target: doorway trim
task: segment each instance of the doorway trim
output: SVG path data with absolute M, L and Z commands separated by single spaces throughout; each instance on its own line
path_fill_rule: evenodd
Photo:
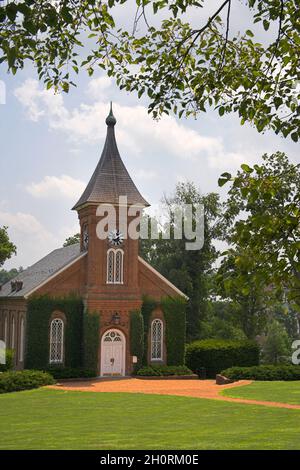
M 100 355 L 100 376 L 103 377 L 114 377 L 114 375 L 111 375 L 103 374 L 104 366 L 104 340 L 106 336 L 110 333 L 114 332 L 121 336 L 122 340 L 122 353 L 121 368 L 122 368 L 120 376 L 119 375 L 116 377 L 125 376 L 126 374 L 126 339 L 125 335 L 120 329 L 116 328 L 110 328 L 103 333 L 101 338 Z

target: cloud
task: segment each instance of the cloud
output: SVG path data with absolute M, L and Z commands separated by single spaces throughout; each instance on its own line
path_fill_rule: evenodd
M 54 176 L 45 176 L 42 181 L 36 183 L 32 183 L 26 186 L 26 190 L 33 196 L 37 198 L 60 198 L 62 197 L 74 200 L 79 197 L 86 187 L 86 183 L 80 180 L 75 179 L 70 176 L 66 175 L 61 175 L 60 177 Z
M 20 212 L 15 213 L 0 211 L 0 226 L 4 225 L 8 226 L 8 230 L 11 241 L 16 245 L 18 254 L 17 259 L 13 257 L 10 261 L 6 262 L 5 266 L 7 269 L 7 265 L 12 266 L 21 265 L 25 267 L 32 264 L 45 255 L 57 247 L 58 242 L 57 238 L 46 229 L 32 214 Z
M 0 211 L 0 226 L 7 225 L 10 239 L 17 246 L 17 256 L 14 256 L 4 264 L 5 269 L 9 269 L 13 267 L 20 266 L 27 267 L 33 264 L 43 257 L 59 247 L 61 247 L 65 239 L 79 231 L 78 223 L 71 223 L 70 226 L 64 226 L 58 229 L 53 233 L 46 228 L 35 216 L 29 213 L 21 212 L 16 212 Z
M 140 105 L 136 106 L 127 106 L 114 104 L 114 112 L 117 118 L 117 130 L 118 144 L 129 153 L 137 158 L 143 156 L 151 147 L 151 153 L 163 156 L 170 155 L 179 159 L 195 162 L 207 157 L 209 166 L 216 168 L 226 161 L 226 167 L 234 165 L 243 161 L 242 156 L 233 152 L 226 152 L 221 138 L 202 135 L 198 132 L 179 122 L 172 116 L 164 116 L 158 121 L 154 121 L 148 114 L 146 108 Z M 50 129 L 63 132 L 77 145 L 84 143 L 92 144 L 104 138 L 106 130 L 103 124 L 108 112 L 108 105 L 106 98 L 113 82 L 107 77 L 100 77 L 90 81 L 85 93 L 88 101 L 92 99 L 92 103 L 82 103 L 78 106 L 67 110 L 62 94 L 55 94 L 51 91 L 40 90 L 36 80 L 28 79 L 20 87 L 15 90 L 15 95 L 25 109 L 28 119 L 35 121 L 43 119 L 47 120 Z

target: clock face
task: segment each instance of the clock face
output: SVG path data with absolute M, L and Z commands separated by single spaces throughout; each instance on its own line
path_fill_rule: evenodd
M 124 238 L 123 234 L 118 230 L 114 230 L 110 232 L 108 236 L 109 243 L 114 246 L 119 246 L 123 244 Z
M 83 231 L 83 246 L 86 251 L 88 248 L 89 238 L 88 227 L 86 226 L 84 226 Z

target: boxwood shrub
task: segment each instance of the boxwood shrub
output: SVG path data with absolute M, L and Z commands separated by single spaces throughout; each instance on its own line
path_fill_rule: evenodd
M 10 349 L 6 349 L 6 363 L 4 364 L 0 364 L 0 372 L 3 372 L 11 370 L 13 368 L 14 360 L 14 351 Z
M 51 374 L 55 379 L 67 379 L 88 378 L 93 378 L 97 376 L 97 372 L 94 370 L 85 369 L 81 368 L 70 368 L 54 367 L 50 367 L 45 371 Z
M 272 381 L 278 381 L 282 380 L 285 381 L 300 380 L 300 366 L 294 365 L 260 365 L 262 366 L 246 367 L 234 367 L 226 369 L 221 372 L 224 376 L 234 380 L 249 380 Z
M 190 343 L 186 348 L 186 364 L 195 374 L 199 369 L 204 367 L 206 370 L 206 376 L 209 378 L 213 378 L 223 370 L 235 366 L 253 366 L 259 364 L 259 347 L 255 342 L 249 341 L 241 341 L 209 339 L 205 340 L 201 340 Z
M 54 384 L 55 382 L 54 378 L 48 373 L 40 371 L 28 370 L 22 371 L 12 371 L 4 372 L 0 374 L 0 394 L 5 393 L 26 390 L 37 388 L 42 386 Z
M 144 367 L 140 369 L 137 373 L 138 376 L 180 376 L 193 375 L 192 371 L 185 366 L 173 366 L 155 365 L 151 365 L 153 366 Z

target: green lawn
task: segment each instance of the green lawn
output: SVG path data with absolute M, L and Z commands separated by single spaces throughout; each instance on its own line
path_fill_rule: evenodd
M 72 392 L 41 389 L 30 391 L 0 395 L 0 449 L 228 449 L 300 449 L 300 411 L 193 398 L 170 396 L 116 393 Z
M 273 381 L 269 382 L 265 381 L 257 381 L 249 385 L 225 390 L 222 391 L 222 394 L 228 396 L 236 398 L 242 398 L 269 401 L 273 401 L 291 404 L 300 404 L 300 381 Z

